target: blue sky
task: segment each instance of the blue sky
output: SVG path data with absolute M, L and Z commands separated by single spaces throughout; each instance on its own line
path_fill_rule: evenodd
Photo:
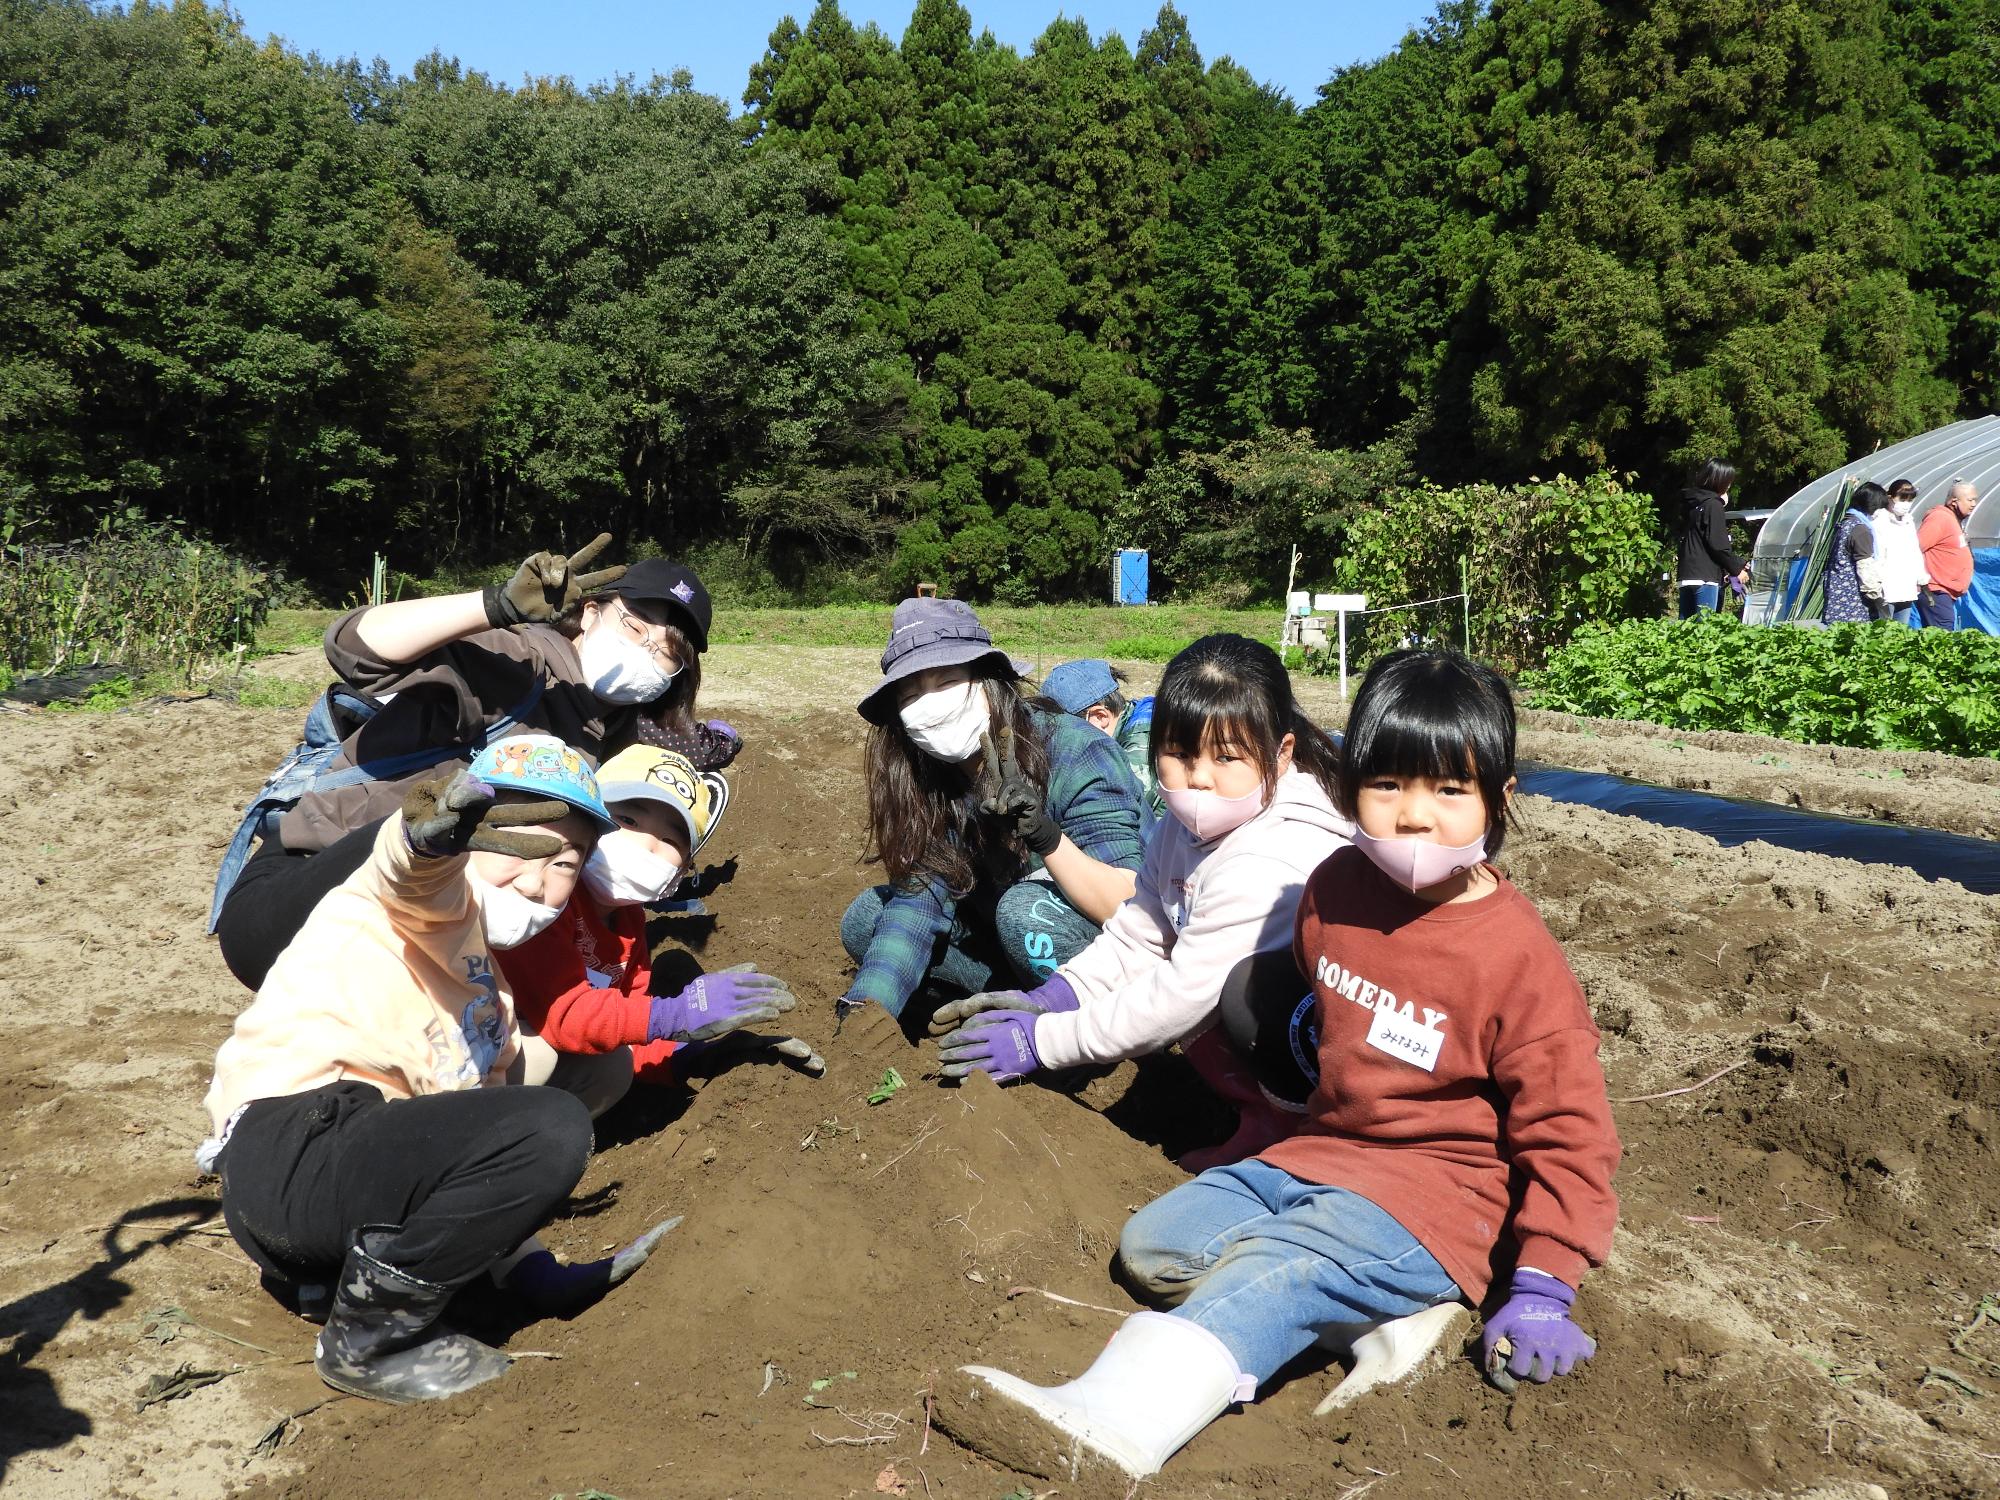
M 788 11 L 803 22 L 813 5 L 779 0 L 575 0 L 567 5 L 506 0 L 234 0 L 248 33 L 258 39 L 275 33 L 297 49 L 334 57 L 384 58 L 401 73 L 434 47 L 503 83 L 518 83 L 526 74 L 566 74 L 585 84 L 625 73 L 641 79 L 688 67 L 698 88 L 736 102 L 774 24 Z M 1432 12 L 1436 0 L 1177 0 L 1205 62 L 1228 54 L 1259 79 L 1287 89 L 1302 105 L 1312 102 L 1318 85 L 1337 67 L 1382 55 Z M 974 26 L 1023 51 L 1058 13 L 1081 14 L 1097 35 L 1116 29 L 1130 45 L 1152 21 L 1159 0 L 1093 0 L 1080 6 L 1056 0 L 967 0 Z M 915 0 L 847 0 L 846 13 L 858 25 L 872 19 L 893 37 L 901 37 Z

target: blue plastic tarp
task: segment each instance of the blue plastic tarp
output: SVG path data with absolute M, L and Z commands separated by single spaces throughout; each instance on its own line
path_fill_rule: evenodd
M 2000 548 L 1973 549 L 1974 574 L 1971 585 L 1966 595 L 1957 604 L 1957 621 L 1960 628 L 1976 629 L 1991 635 L 2000 635 Z
M 2000 842 L 1903 825 L 1807 813 L 1767 803 L 1655 786 L 1612 775 L 1522 764 L 1520 790 L 1703 834 L 1728 847 L 1756 840 L 1799 851 L 1906 868 L 1928 879 L 1949 879 L 1981 894 L 2000 894 Z

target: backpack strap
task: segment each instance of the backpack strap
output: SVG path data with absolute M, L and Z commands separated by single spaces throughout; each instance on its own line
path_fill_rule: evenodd
M 251 855 L 251 843 L 270 836 L 280 814 L 294 805 L 308 792 L 334 791 L 373 781 L 396 780 L 451 759 L 472 755 L 512 731 L 540 703 L 545 685 L 538 671 L 526 695 L 506 712 L 487 724 L 476 738 L 459 744 L 425 748 L 324 772 L 311 772 L 287 785 L 287 775 L 332 727 L 329 695 L 323 695 L 309 716 L 306 742 L 295 749 L 248 806 L 220 862 L 206 931 L 214 933 L 222 908 Z M 373 717 L 380 706 L 348 693 L 341 706 L 354 710 L 358 704 L 367 710 L 352 713 L 362 723 Z M 329 755 L 337 752 L 338 740 L 322 747 Z

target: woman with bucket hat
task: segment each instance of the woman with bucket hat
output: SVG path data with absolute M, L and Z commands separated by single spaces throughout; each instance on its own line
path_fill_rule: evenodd
M 592 1143 L 590 1108 L 565 1087 L 504 1087 L 537 1075 L 516 1028 L 512 996 L 492 952 L 543 929 L 559 915 L 597 838 L 612 825 L 584 757 L 548 736 L 517 736 L 480 751 L 471 764 L 420 782 L 376 832 L 367 861 L 318 905 L 219 1049 L 206 1102 L 212 1128 L 196 1162 L 220 1174 L 223 1218 L 275 1294 L 324 1327 L 315 1354 L 321 1377 L 342 1391 L 398 1403 L 446 1397 L 500 1376 L 510 1363 L 504 1353 L 438 1325 L 452 1295 L 483 1273 L 540 1305 L 573 1304 L 630 1276 L 670 1225 L 656 1226 L 615 1256 L 589 1266 L 559 1266 L 532 1238 L 580 1177 Z
M 917 598 L 898 604 L 881 662 L 883 677 L 858 706 L 871 727 L 866 759 L 870 838 L 866 858 L 882 864 L 889 881 L 860 893 L 843 915 L 840 938 L 859 968 L 840 1004 L 843 1013 L 872 1001 L 899 1017 L 925 982 L 973 993 L 1015 980 L 1037 984 L 1084 947 L 1133 890 L 1142 854 L 1140 790 L 1115 741 L 1024 691 L 1020 673 L 963 601 Z
M 351 610 L 328 627 L 324 649 L 338 681 L 313 711 L 303 744 L 252 802 L 224 860 L 211 919 L 226 963 L 253 990 L 317 903 L 366 860 L 377 824 L 396 809 L 412 786 L 516 729 L 547 731 L 596 761 L 641 738 L 641 726 L 675 725 L 692 735 L 692 706 L 712 614 L 709 595 L 691 569 L 662 559 L 590 571 L 610 537 L 606 533 L 572 555 L 542 551 L 526 560 L 507 583 L 454 595 L 394 601 Z

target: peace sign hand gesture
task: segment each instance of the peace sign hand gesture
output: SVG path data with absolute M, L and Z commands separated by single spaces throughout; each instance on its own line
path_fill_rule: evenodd
M 622 564 L 593 572 L 582 572 L 611 541 L 610 533 L 601 533 L 591 542 L 568 557 L 545 550 L 527 558 L 506 585 L 489 586 L 482 594 L 489 623 L 496 628 L 531 622 L 544 622 L 567 616 L 575 610 L 585 595 L 620 579 L 627 570 Z
M 1002 725 L 997 748 L 991 735 L 982 736 L 982 748 L 985 756 L 987 793 L 979 803 L 982 813 L 1007 820 L 1015 833 L 1032 853 L 1045 858 L 1058 847 L 1063 836 L 1061 826 L 1049 816 L 1043 804 L 1043 793 L 1021 769 L 1014 751 L 1014 733 L 1012 725 Z

